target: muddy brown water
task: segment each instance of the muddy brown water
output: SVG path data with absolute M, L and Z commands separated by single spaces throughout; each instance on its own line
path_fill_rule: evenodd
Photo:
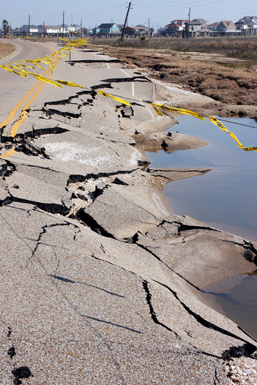
M 249 152 L 240 149 L 235 141 L 226 133 L 221 130 L 207 119 L 205 122 L 190 116 L 182 116 L 178 119 L 179 124 L 172 127 L 171 131 L 176 131 L 198 137 L 207 141 L 210 145 L 198 149 L 178 151 L 169 154 L 162 151 L 155 153 L 145 153 L 151 162 L 151 167 L 181 167 L 185 168 L 202 167 L 207 167 L 213 170 L 204 175 L 170 183 L 165 187 L 164 192 L 174 213 L 178 215 L 188 215 L 209 225 L 252 241 L 257 243 L 257 152 L 253 151 Z M 257 341 L 257 275 L 244 275 L 231 277 L 208 286 L 202 292 L 205 301 L 214 308 L 233 320 Z M 246 147 L 257 146 L 257 124 L 254 120 L 246 118 L 238 119 L 222 118 L 222 123 L 237 136 L 238 140 Z

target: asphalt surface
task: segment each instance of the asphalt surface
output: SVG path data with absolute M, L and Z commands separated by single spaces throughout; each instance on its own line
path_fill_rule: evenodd
M 134 137 L 139 130 L 167 125 L 167 117 L 157 117 L 149 102 L 158 100 L 156 86 L 143 74 L 127 68 L 125 64 L 96 52 L 76 50 L 71 53 L 71 62 L 61 59 L 50 77 L 53 80 L 64 80 L 80 84 L 83 88 L 66 87 L 58 88 L 46 83 L 26 112 L 26 118 L 19 127 L 14 137 L 9 137 L 18 115 L 6 126 L 2 140 L 0 164 L 0 220 L 1 224 L 0 261 L 0 370 L 3 384 L 207 384 L 230 384 L 231 359 L 236 369 L 246 365 L 254 371 L 247 374 L 247 382 L 256 381 L 256 342 L 233 322 L 207 306 L 199 294 L 199 289 L 226 276 L 254 270 L 256 263 L 256 246 L 248 241 L 209 227 L 191 218 L 175 216 L 162 193 L 157 188 L 168 175 L 161 171 L 144 170 L 148 163 L 143 151 L 136 147 Z M 10 74 L 13 83 L 5 85 L 6 93 L 11 95 L 11 88 L 18 87 L 10 107 L 1 107 L 2 119 L 6 119 L 10 110 L 31 85 L 32 80 L 17 80 L 18 76 Z M 98 89 L 131 102 L 131 106 L 124 107 L 121 102 L 97 93 Z M 241 383 L 245 377 L 238 369 L 235 374 Z M 52 44 L 54 51 L 60 48 Z
M 35 78 L 31 77 L 28 79 L 22 77 L 1 69 L 0 74 L 0 84 L 1 82 L 0 97 L 1 108 L 0 115 L 0 122 L 4 121 L 19 102 L 38 82 Z M 16 45 L 17 49 L 16 53 L 10 57 L 6 60 L 3 60 L 0 64 L 3 65 L 6 63 L 11 66 L 20 61 L 18 60 L 32 60 L 39 57 L 43 57 L 48 54 L 50 54 L 53 52 L 49 46 L 37 43 L 30 42 L 28 41 L 26 42 L 21 39 L 16 41 L 11 41 Z M 21 111 L 22 105 L 18 110 L 15 116 L 17 119 L 17 117 Z M 43 68 L 47 66 L 41 63 L 42 67 Z M 32 69 L 28 69 L 28 71 L 33 71 Z M 29 65 L 33 65 L 28 63 L 27 63 Z

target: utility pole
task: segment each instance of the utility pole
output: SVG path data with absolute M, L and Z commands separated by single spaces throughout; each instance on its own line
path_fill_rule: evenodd
M 189 18 L 189 22 L 187 30 L 187 37 L 189 40 L 189 35 L 190 23 L 191 9 L 190 7 L 189 9 L 189 15 L 188 13 Z
M 82 19 L 81 21 L 81 39 L 82 37 Z M 83 53 L 84 51 L 84 43 L 83 45 Z
M 30 37 L 30 14 L 29 17 L 29 25 L 28 34 Z
M 71 64 L 71 51 L 69 51 L 69 64 Z M 69 42 L 71 42 L 71 33 L 73 33 L 69 31 Z
M 127 21 L 129 12 L 130 11 L 131 3 L 130 1 L 129 4 L 127 12 L 125 19 L 124 25 L 123 28 L 121 37 L 120 42 L 122 42 L 124 34 Z
M 63 31 L 62 35 L 64 38 L 64 18 L 65 12 L 63 12 Z

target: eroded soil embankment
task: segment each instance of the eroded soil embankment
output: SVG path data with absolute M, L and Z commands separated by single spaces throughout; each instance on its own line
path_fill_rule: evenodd
M 248 69 L 242 69 L 229 67 L 225 67 L 231 65 L 222 56 L 222 63 L 219 64 L 219 60 L 214 61 L 210 61 L 210 55 L 206 55 L 206 60 L 204 60 L 204 54 L 199 55 L 200 60 L 197 59 L 197 55 L 190 53 L 186 54 L 173 51 L 159 50 L 151 50 L 104 46 L 96 47 L 111 56 L 114 56 L 126 62 L 130 68 L 139 67 L 146 69 L 151 77 L 182 86 L 186 90 L 193 91 L 212 98 L 218 103 L 216 108 L 220 115 L 234 115 L 256 117 L 257 113 L 254 107 L 257 103 L 257 96 L 256 89 L 257 85 L 256 68 Z M 224 107 L 229 106 L 229 108 Z

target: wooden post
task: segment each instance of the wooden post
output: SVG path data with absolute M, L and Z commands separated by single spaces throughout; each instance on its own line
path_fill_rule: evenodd
M 128 8 L 128 9 L 125 20 L 123 28 L 121 37 L 120 42 L 122 42 L 124 34 L 127 21 L 128 15 L 130 10 L 131 4 L 131 3 L 130 1 Z

